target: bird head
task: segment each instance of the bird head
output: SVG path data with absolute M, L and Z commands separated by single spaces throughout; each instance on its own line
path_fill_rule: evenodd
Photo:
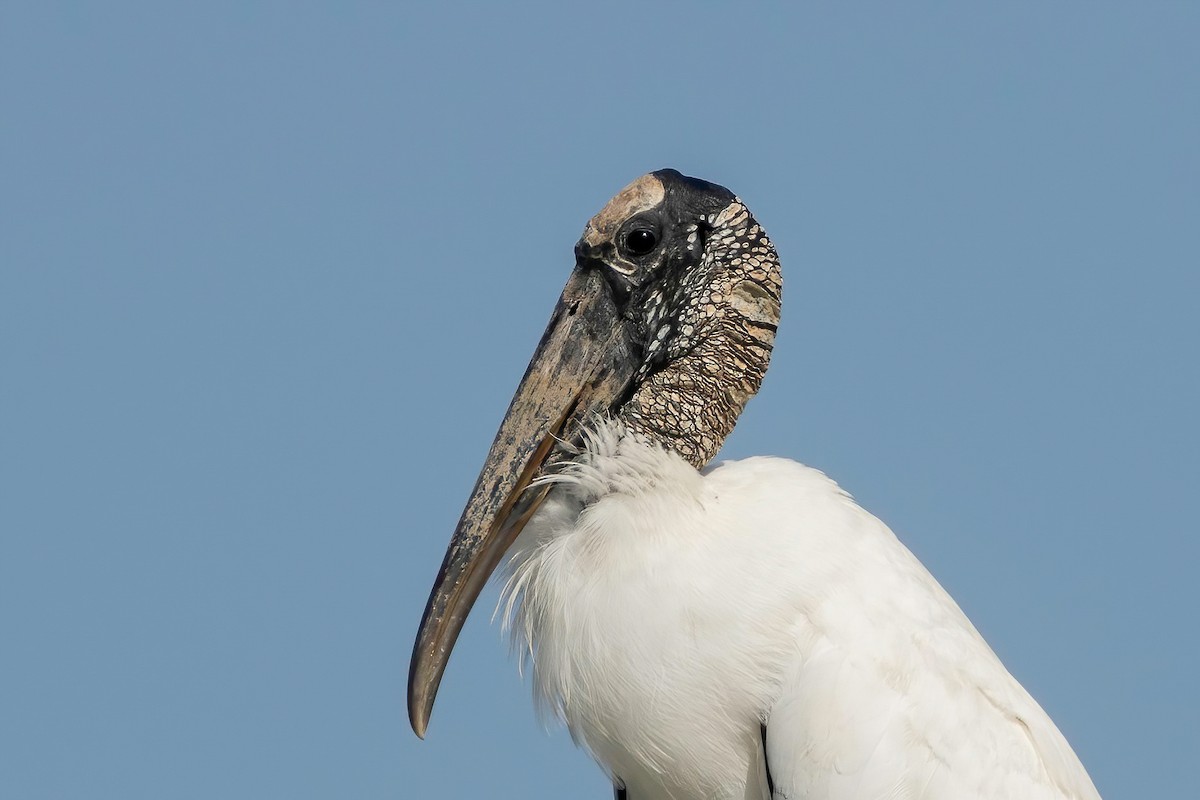
M 424 736 L 435 695 L 455 640 L 478 593 L 551 487 L 538 479 L 570 452 L 595 417 L 616 418 L 630 434 L 673 451 L 700 469 L 715 455 L 750 397 L 757 391 L 767 367 L 779 318 L 782 286 L 778 257 L 767 236 L 738 198 L 724 187 L 662 169 L 637 179 L 614 197 L 588 223 L 575 249 L 576 264 L 497 434 L 449 546 L 418 631 L 409 674 L 409 717 L 416 734 Z

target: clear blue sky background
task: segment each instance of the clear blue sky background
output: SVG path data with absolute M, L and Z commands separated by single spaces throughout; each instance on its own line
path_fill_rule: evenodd
M 724 455 L 785 454 L 826 470 L 894 528 L 959 601 L 1013 671 L 1058 721 L 1107 797 L 1194 797 L 1197 731 L 1200 390 L 1200 5 L 1156 3 L 785 5 L 647 4 L 441 5 L 5 3 L 0 17 L 0 796 L 7 798 L 608 798 L 607 782 L 562 731 L 545 736 L 489 616 L 494 589 L 464 630 L 424 743 L 409 732 L 403 695 L 412 637 L 449 535 L 509 398 L 572 263 L 572 246 L 588 217 L 633 176 L 665 165 L 727 185 L 745 199 L 777 243 L 786 268 L 786 305 L 772 370 Z

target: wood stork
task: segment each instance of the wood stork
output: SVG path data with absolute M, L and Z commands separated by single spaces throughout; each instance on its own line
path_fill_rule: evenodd
M 409 678 L 409 712 L 414 731 L 423 737 L 439 682 L 461 625 L 486 580 L 508 553 L 503 603 L 540 699 L 611 776 L 618 796 L 638 800 L 748 799 L 841 800 L 876 798 L 1055 800 L 1099 797 L 1087 773 L 1049 717 L 1008 672 L 951 598 L 888 528 L 820 472 L 781 458 L 755 458 L 708 467 L 767 368 L 781 308 L 781 274 L 774 246 L 740 200 L 722 187 L 664 169 L 633 181 L 590 220 L 576 249 L 576 266 L 505 417 L 447 551 L 418 632 Z

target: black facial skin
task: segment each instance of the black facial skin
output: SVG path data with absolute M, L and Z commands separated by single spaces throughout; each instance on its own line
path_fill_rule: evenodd
M 665 169 L 652 173 L 661 180 L 665 189 L 663 201 L 655 208 L 636 215 L 623 223 L 612 241 L 595 248 L 582 241 L 575 246 L 578 266 L 599 269 L 604 275 L 635 352 L 645 352 L 649 337 L 656 335 L 661 320 L 670 318 L 682 294 L 689 273 L 701 263 L 707 238 L 712 229 L 709 219 L 735 199 L 735 195 L 722 186 L 686 176 L 673 169 Z

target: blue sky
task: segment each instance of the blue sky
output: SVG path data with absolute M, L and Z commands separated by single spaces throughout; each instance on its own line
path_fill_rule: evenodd
M 775 240 L 785 265 L 786 303 L 772 370 L 723 455 L 782 454 L 822 468 L 892 526 L 953 594 L 1011 669 L 1058 721 L 1106 797 L 1186 797 L 1200 746 L 1196 583 L 1200 313 L 1200 12 L 1194 4 L 781 4 L 751 8 L 712 4 L 378 5 L 373 4 L 4 4 L 0 33 L 0 796 L 18 798 L 609 797 L 604 777 L 561 731 L 544 734 L 489 613 L 496 591 L 488 591 L 454 652 L 425 743 L 409 732 L 403 698 L 412 637 L 444 548 L 494 432 L 572 263 L 572 246 L 589 216 L 632 177 L 666 165 L 726 185 L 742 196 Z

